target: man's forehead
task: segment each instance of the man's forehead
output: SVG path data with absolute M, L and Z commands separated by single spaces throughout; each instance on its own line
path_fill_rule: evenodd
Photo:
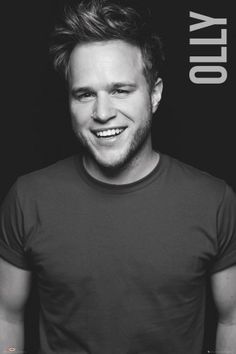
M 106 41 L 86 43 L 80 44 L 75 47 L 72 52 L 70 58 L 70 65 L 75 65 L 86 66 L 100 64 L 110 64 L 131 65 L 135 63 L 135 66 L 142 65 L 142 54 L 140 49 L 136 46 L 121 40 L 109 40 L 111 41 Z
M 133 81 L 135 76 L 143 73 L 143 64 L 141 50 L 135 46 L 120 40 L 114 40 L 112 41 L 87 43 L 75 47 L 71 55 L 69 66 L 69 75 L 74 79 L 78 79 L 87 82 L 91 79 L 93 80 L 95 76 L 100 78 L 99 80 L 106 80 L 118 83 L 125 81 Z
M 100 48 L 103 50 L 107 47 L 114 47 L 118 48 L 118 46 L 121 50 L 122 46 L 126 51 L 129 47 L 132 50 L 140 51 L 140 48 L 136 45 L 129 42 L 125 40 L 119 39 L 112 39 L 110 40 L 92 41 L 79 43 L 75 46 L 73 51 L 76 51 L 80 49 L 89 50 L 90 50 L 94 48 Z

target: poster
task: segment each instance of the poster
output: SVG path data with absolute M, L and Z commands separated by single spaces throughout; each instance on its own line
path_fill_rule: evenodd
M 162 152 L 168 154 L 224 180 L 236 190 L 236 177 L 235 158 L 236 144 L 234 124 L 235 110 L 234 100 L 235 84 L 235 30 L 233 26 L 234 14 L 232 2 L 194 0 L 178 2 L 146 0 L 145 5 L 140 1 L 140 7 L 150 7 L 154 23 L 163 41 L 166 60 L 163 78 L 164 88 L 162 101 L 153 123 L 153 145 Z M 1 5 L 5 16 L 4 29 L 3 70 L 4 96 L 1 123 L 1 182 L 0 195 L 1 201 L 12 184 L 18 176 L 48 165 L 75 152 L 77 145 L 71 130 L 64 84 L 54 71 L 48 55 L 49 35 L 56 19 L 66 1 L 46 0 L 34 2 L 27 0 L 23 2 L 11 2 Z M 207 320 L 207 334 L 205 351 L 211 350 L 214 340 L 215 316 L 213 303 L 209 303 L 209 310 Z M 34 346 L 31 333 L 27 338 L 30 347 Z M 34 296 L 29 317 L 33 316 L 32 309 L 36 304 Z

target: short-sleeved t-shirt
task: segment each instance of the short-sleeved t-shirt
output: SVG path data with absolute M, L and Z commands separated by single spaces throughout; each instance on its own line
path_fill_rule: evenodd
M 108 184 L 97 180 L 88 174 L 83 165 L 81 157 L 75 155 L 46 168 L 20 177 L 11 189 L 2 206 L 0 240 L 0 256 L 15 266 L 33 271 L 36 275 L 40 302 L 40 354 L 167 354 L 200 353 L 203 345 L 206 282 L 211 274 L 236 264 L 236 201 L 234 192 L 225 182 L 161 153 L 159 163 L 148 175 L 136 182 L 123 185 Z

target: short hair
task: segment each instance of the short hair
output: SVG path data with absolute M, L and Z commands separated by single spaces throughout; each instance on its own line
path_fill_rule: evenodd
M 68 79 L 68 72 L 70 56 L 74 48 L 79 44 L 101 41 L 118 40 L 123 40 L 141 49 L 144 67 L 144 75 L 149 86 L 152 89 L 160 74 L 164 58 L 164 55 L 161 41 L 159 37 L 152 28 L 150 18 L 139 12 L 133 7 L 121 5 L 120 2 L 112 0 L 83 0 L 73 6 L 66 6 L 64 10 L 64 18 L 61 24 L 56 26 L 52 35 L 52 42 L 50 50 L 53 57 L 54 67 L 57 71 L 61 72 L 66 80 Z

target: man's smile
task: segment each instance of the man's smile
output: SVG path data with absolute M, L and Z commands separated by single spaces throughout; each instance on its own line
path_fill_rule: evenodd
M 115 128 L 111 128 L 95 130 L 92 131 L 94 135 L 98 138 L 112 138 L 117 136 L 123 133 L 124 131 L 127 127 L 113 127 Z

